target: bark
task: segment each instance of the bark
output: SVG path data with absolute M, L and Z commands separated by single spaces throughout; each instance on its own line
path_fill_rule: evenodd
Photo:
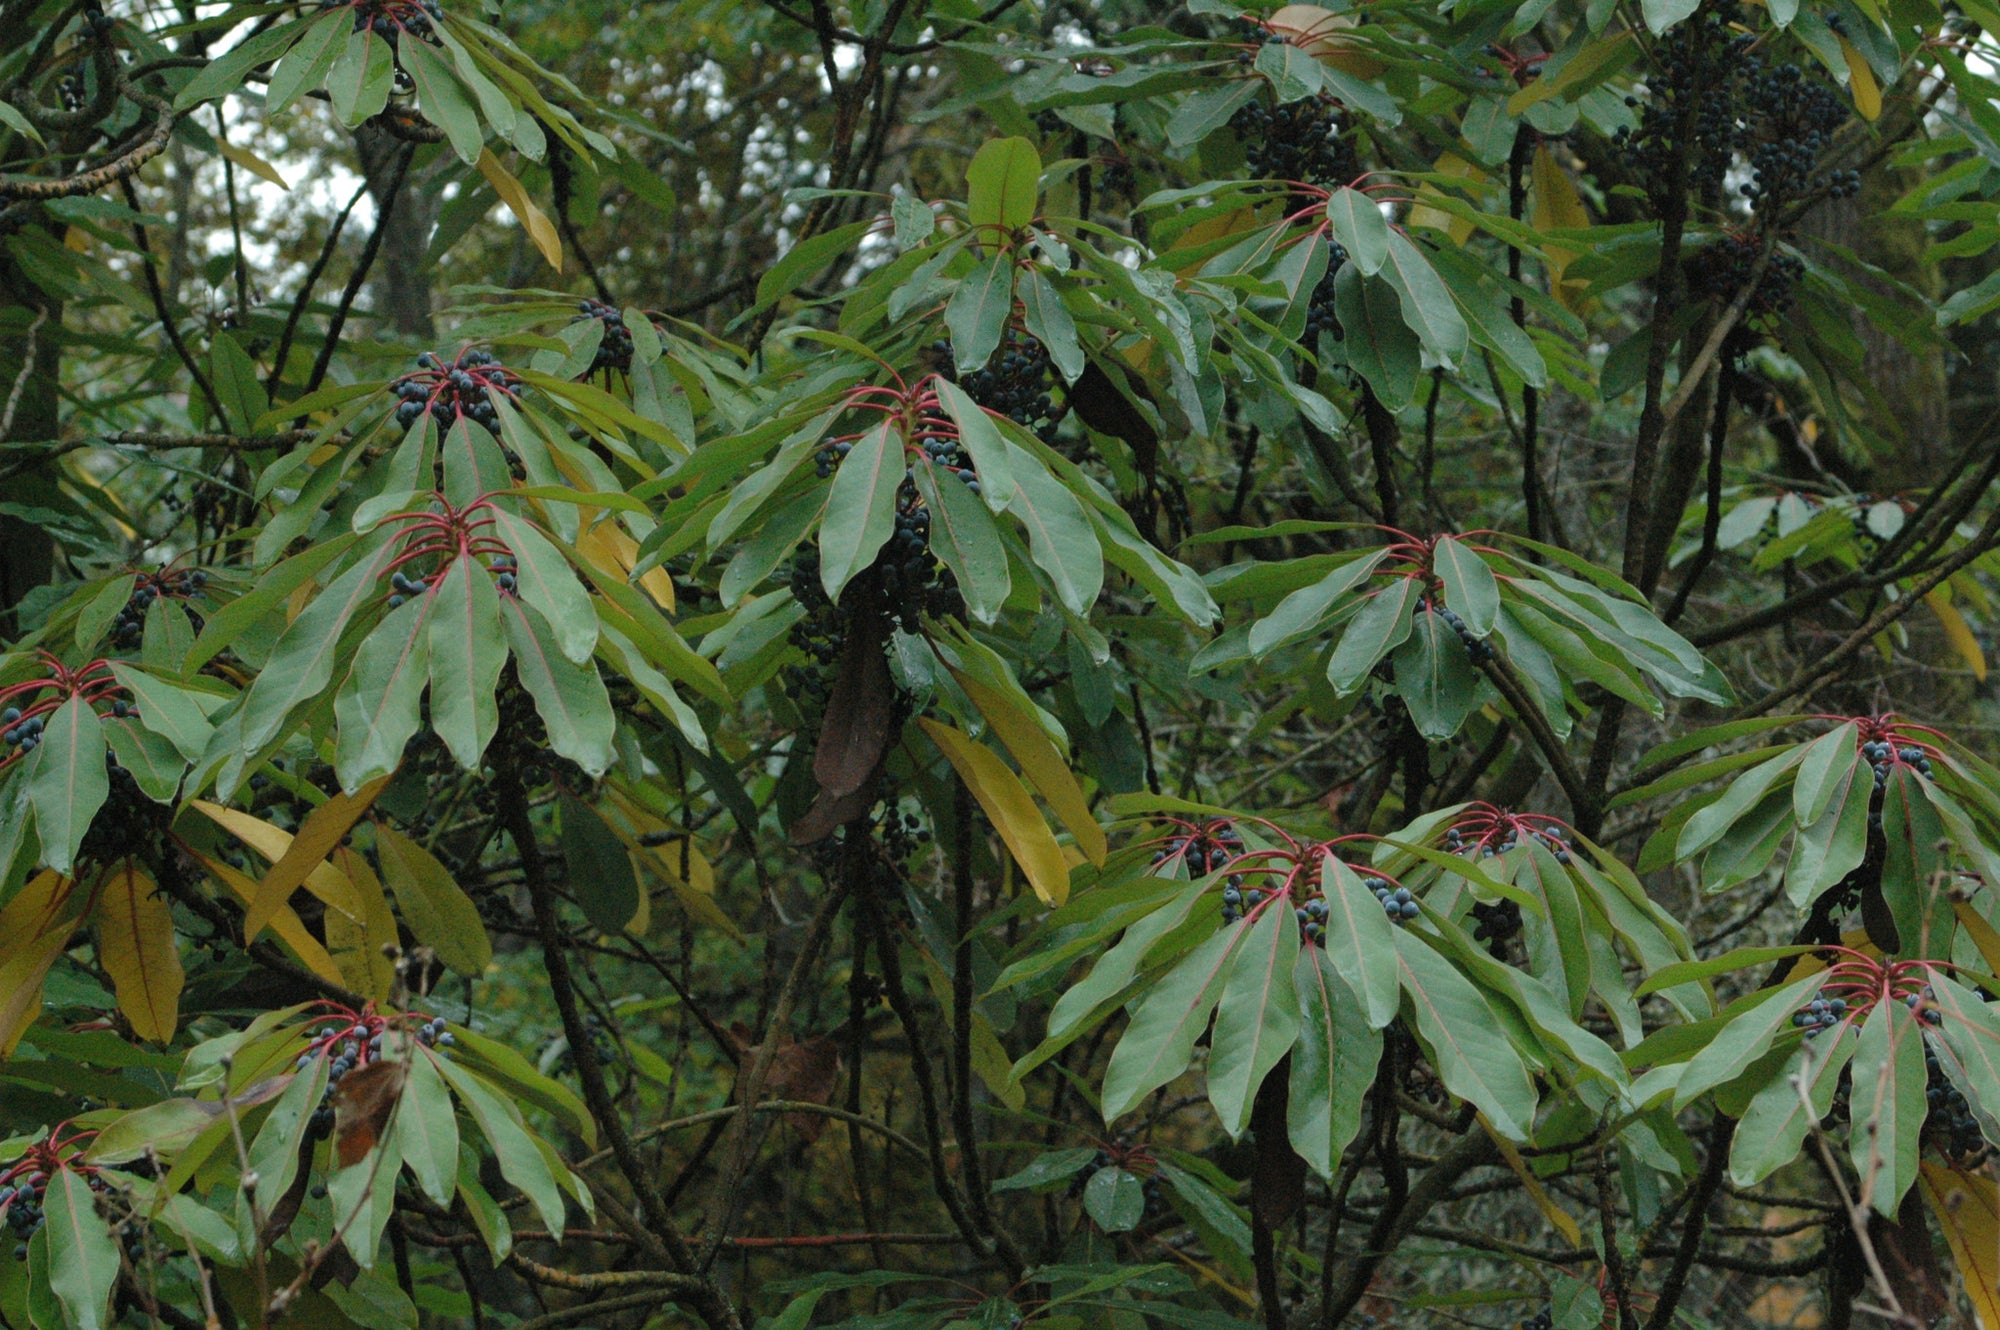
M 415 173 L 395 201 L 368 294 L 374 313 L 386 328 L 405 338 L 429 343 L 436 334 L 432 314 L 433 266 L 426 262 L 430 234 L 436 222 L 440 204 L 435 190 L 423 187 L 429 168 L 415 168 Z M 357 150 L 378 217 L 393 187 L 397 160 L 405 145 L 386 133 L 365 125 L 355 133 Z

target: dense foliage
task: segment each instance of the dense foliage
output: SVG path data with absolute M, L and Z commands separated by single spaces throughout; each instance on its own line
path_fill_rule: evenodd
M 869 0 L 619 6 L 419 0 L 0 4 L 0 1218 L 0 1326 L 29 1327 L 1139 1327 L 1935 1325 L 2000 1319 L 2000 781 L 1987 676 L 2000 531 L 1990 314 L 2000 309 L 2000 11 L 1984 0 L 1377 0 L 1350 6 Z

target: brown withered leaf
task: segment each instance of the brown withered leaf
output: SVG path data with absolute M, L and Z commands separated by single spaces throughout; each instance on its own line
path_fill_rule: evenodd
M 360 1162 L 379 1141 L 400 1098 L 408 1076 L 408 1063 L 399 1060 L 379 1059 L 346 1073 L 334 1093 L 336 1153 L 339 1167 L 346 1168 Z
M 828 699 L 814 761 L 814 775 L 824 793 L 835 798 L 852 795 L 866 786 L 893 737 L 896 692 L 883 649 L 888 639 L 888 621 L 883 615 L 855 615 L 844 640 L 836 679 Z

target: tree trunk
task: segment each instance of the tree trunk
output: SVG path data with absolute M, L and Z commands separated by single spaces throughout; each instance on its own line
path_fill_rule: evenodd
M 369 285 L 372 310 L 385 327 L 406 338 L 428 343 L 435 335 L 432 313 L 432 267 L 425 262 L 431 233 L 440 208 L 435 191 L 422 186 L 427 170 L 413 174 L 397 197 Z M 406 145 L 388 134 L 365 125 L 354 133 L 358 154 L 378 216 L 387 201 L 397 158 Z

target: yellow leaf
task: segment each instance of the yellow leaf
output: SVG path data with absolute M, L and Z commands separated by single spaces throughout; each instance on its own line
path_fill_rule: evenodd
M 99 961 L 112 980 L 118 1005 L 138 1037 L 164 1044 L 173 1038 L 178 1021 L 178 1001 L 185 983 L 170 906 L 151 877 L 128 859 L 107 875 L 97 912 Z
M 230 162 L 288 191 L 290 185 L 274 166 L 256 155 L 225 140 L 217 140 L 221 152 Z
M 1307 4 L 1287 4 L 1274 11 L 1264 19 L 1268 26 L 1321 63 L 1363 79 L 1373 78 L 1383 70 L 1382 64 L 1371 56 L 1354 49 L 1346 33 L 1357 24 L 1354 16 Z
M 559 273 L 563 268 L 560 240 L 555 226 L 534 204 L 519 181 L 499 162 L 490 149 L 482 150 L 476 165 L 501 199 L 522 223 L 529 237 L 551 266 Z
M 10 1057 L 22 1036 L 41 1012 L 43 980 L 68 941 L 79 904 L 70 879 L 46 870 L 31 878 L 0 912 L 0 1059 Z
M 639 558 L 639 545 L 618 524 L 614 517 L 607 516 L 602 520 L 590 525 L 579 536 L 576 548 L 594 567 L 628 580 Z M 662 608 L 671 612 L 676 607 L 672 579 L 663 568 L 655 567 L 639 578 L 638 583 Z
M 1953 908 L 1958 921 L 1972 940 L 1991 971 L 2000 974 L 2000 932 L 1980 914 L 1974 905 L 1968 901 L 1954 902 Z
M 1849 72 L 1851 97 L 1858 113 L 1865 120 L 1872 122 L 1879 117 L 1882 107 L 1882 92 L 1873 72 L 1862 55 L 1845 36 L 1837 36 Z
M 340 970 L 324 947 L 307 929 L 289 905 L 284 905 L 271 917 L 270 926 L 284 945 L 315 974 L 331 983 L 342 984 L 345 980 Z M 212 877 L 225 886 L 246 906 L 257 893 L 257 881 L 224 862 L 191 850 L 194 857 Z
M 338 962 L 344 954 L 351 957 L 342 969 L 354 975 L 351 986 L 379 1002 L 390 998 L 395 976 L 394 956 L 400 943 L 397 922 L 383 888 L 364 855 L 348 846 L 336 846 L 330 859 L 334 867 L 352 886 L 356 912 L 350 917 L 332 909 L 325 915 L 329 942 Z
M 245 916 L 244 943 L 254 941 L 274 912 L 343 839 L 388 783 L 388 775 L 372 781 L 353 794 L 337 793 L 311 812 L 266 873 Z
M 1533 155 L 1531 174 L 1534 200 L 1532 225 L 1539 231 L 1582 229 L 1589 226 L 1588 215 L 1572 181 L 1545 144 L 1538 144 Z M 1562 274 L 1565 268 L 1580 255 L 1579 251 L 1548 243 L 1543 250 L 1549 267 L 1551 289 L 1565 307 L 1574 310 L 1582 299 L 1584 283 L 1563 281 Z
M 1942 588 L 1934 588 L 1923 597 L 1926 603 L 1933 611 L 1943 627 L 1947 641 L 1968 666 L 1977 680 L 1983 683 L 1988 675 L 1987 663 L 1979 641 L 1962 615 L 1944 594 Z
M 1069 767 L 1039 724 L 1006 695 L 954 668 L 953 675 L 1030 780 L 1093 863 L 1102 864 L 1108 852 L 1107 841 Z
M 955 729 L 922 717 L 917 721 L 945 755 L 990 818 L 1038 896 L 1046 904 L 1059 907 L 1068 898 L 1068 874 L 1061 851 L 1025 787 L 996 754 Z
M 66 231 L 64 239 L 64 246 L 73 252 L 84 253 L 89 251 L 91 238 L 89 233 L 76 226 L 71 226 Z
M 1184 276 L 1213 255 L 1193 252 L 1208 243 L 1251 230 L 1259 223 L 1257 211 L 1249 207 L 1241 207 L 1219 215 L 1206 218 L 1189 227 L 1177 237 L 1161 257 L 1164 264 L 1178 275 Z
M 470 978 L 484 973 L 492 958 L 491 942 L 474 903 L 455 881 L 445 867 L 420 844 L 380 822 L 375 827 L 376 845 L 381 857 L 382 868 L 416 940 L 434 950 L 443 964 Z
M 1573 1248 L 1583 1246 L 1582 1232 L 1576 1222 L 1549 1194 L 1513 1145 L 1492 1129 L 1481 1114 L 1480 1122 L 1510 1168 L 1514 1172 L 1535 1205 Z
M 613 827 L 629 847 L 638 851 L 638 860 L 665 880 L 684 910 L 698 921 L 720 929 L 738 941 L 744 940 L 741 930 L 715 901 L 715 875 L 713 867 L 690 836 L 678 833 L 655 844 L 643 842 L 638 837 L 675 832 L 676 828 L 632 797 L 628 790 L 609 782 L 601 788 L 634 829 L 629 838 L 624 827 L 613 821 Z M 641 910 L 627 929 L 643 936 L 650 924 L 650 897 L 642 891 Z
M 1471 221 L 1425 202 L 1426 198 L 1441 197 L 1440 190 L 1427 183 L 1418 186 L 1415 203 L 1406 222 L 1409 229 L 1428 228 L 1448 234 L 1454 244 L 1463 245 L 1473 232 L 1475 226 Z M 1488 177 L 1475 164 L 1453 153 L 1447 152 L 1438 159 L 1433 168 L 1435 173 L 1462 179 L 1471 184 L 1484 183 Z
M 1920 1188 L 1949 1244 L 1970 1301 L 1984 1330 L 2000 1330 L 2000 1200 L 1993 1178 L 1959 1172 L 1927 1159 L 1920 1164 Z

